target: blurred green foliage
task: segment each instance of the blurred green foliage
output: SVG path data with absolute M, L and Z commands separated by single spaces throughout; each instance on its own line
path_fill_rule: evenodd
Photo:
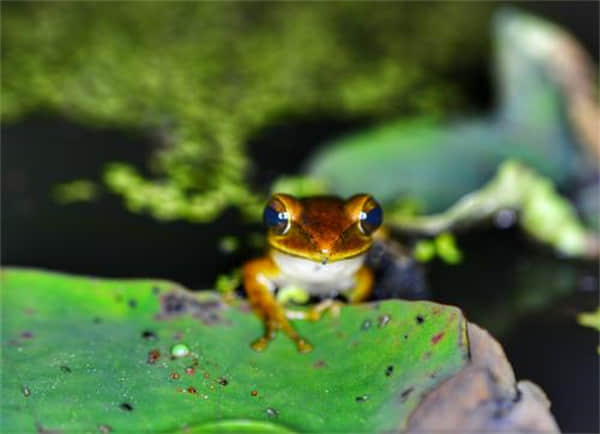
M 415 244 L 413 254 L 415 258 L 420 262 L 428 262 L 433 259 L 436 255 L 443 261 L 448 264 L 454 265 L 459 264 L 462 260 L 462 252 L 458 247 L 454 235 L 448 232 L 444 232 L 431 239 L 424 239 L 420 240 Z
M 151 213 L 155 218 L 167 220 L 181 218 L 193 221 L 211 221 L 227 206 L 235 206 L 256 217 L 262 197 L 248 185 L 246 177 L 251 166 L 245 145 L 250 138 L 286 116 L 329 114 L 338 117 L 392 118 L 402 114 L 426 114 L 435 116 L 461 104 L 460 93 L 446 78 L 465 69 L 485 52 L 487 31 L 492 5 L 459 3 L 279 3 L 151 2 L 141 3 L 67 2 L 29 3 L 4 3 L 2 10 L 2 112 L 3 122 L 19 119 L 32 112 L 43 111 L 60 114 L 81 123 L 155 133 L 159 146 L 151 161 L 149 175 L 122 162 L 108 166 L 104 178 L 110 189 L 123 197 L 130 211 Z
M 231 293 L 238 287 L 242 284 L 242 275 L 240 269 L 234 269 L 233 271 L 227 274 L 220 274 L 217 278 L 214 287 L 216 291 L 224 294 Z
M 580 325 L 588 327 L 594 328 L 600 332 L 600 307 L 593 312 L 586 312 L 578 314 L 577 319 Z
M 597 258 L 600 250 L 600 241 L 596 233 L 587 229 L 581 222 L 573 205 L 564 197 L 559 194 L 551 180 L 518 161 L 508 160 L 500 165 L 495 176 L 479 189 L 463 197 L 444 212 L 425 216 L 405 214 L 393 210 L 386 215 L 386 221 L 391 227 L 408 232 L 418 232 L 430 235 L 442 234 L 435 244 L 437 253 L 449 263 L 460 262 L 460 253 L 456 248 L 452 239 L 442 232 L 467 226 L 499 216 L 504 211 L 517 214 L 519 223 L 523 230 L 534 239 L 552 247 L 564 256 Z M 416 250 L 417 258 L 423 262 L 433 257 L 431 247 L 424 244 Z
M 88 180 L 77 180 L 60 184 L 53 186 L 52 195 L 56 201 L 61 204 L 66 204 L 78 202 L 86 202 L 93 201 L 98 195 L 98 187 L 95 183 Z

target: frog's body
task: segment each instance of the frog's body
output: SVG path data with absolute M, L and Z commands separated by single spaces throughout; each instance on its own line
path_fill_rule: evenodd
M 363 265 L 366 254 L 372 243 L 371 233 L 381 224 L 381 207 L 368 195 L 357 195 L 345 201 L 336 197 L 317 197 L 298 199 L 288 195 L 275 194 L 265 209 L 265 222 L 269 228 L 268 235 L 269 252 L 266 256 L 247 262 L 244 266 L 244 285 L 253 309 L 260 315 L 265 324 L 265 335 L 252 344 L 256 350 L 263 350 L 279 328 L 295 341 L 300 351 L 310 351 L 310 345 L 298 335 L 288 322 L 284 308 L 275 300 L 274 293 L 277 288 L 290 285 L 299 286 L 311 294 L 330 297 L 342 294 L 351 302 L 360 302 L 370 295 L 373 284 L 373 273 Z

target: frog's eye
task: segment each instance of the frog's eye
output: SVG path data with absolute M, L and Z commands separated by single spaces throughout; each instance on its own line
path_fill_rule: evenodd
M 282 203 L 277 200 L 272 200 L 265 208 L 263 214 L 263 219 L 264 223 L 268 228 L 272 229 L 277 233 L 281 235 L 285 234 L 289 229 L 290 225 L 290 221 L 289 214 L 285 209 Z
M 373 233 L 382 223 L 383 217 L 383 212 L 381 206 L 371 199 L 369 199 L 365 204 L 362 210 L 359 215 L 359 221 L 358 225 L 360 229 L 364 234 L 369 235 Z

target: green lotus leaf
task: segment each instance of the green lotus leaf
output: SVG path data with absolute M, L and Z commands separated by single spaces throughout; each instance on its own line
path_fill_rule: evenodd
M 120 280 L 73 276 L 36 270 L 5 268 L 1 275 L 3 377 L 1 431 L 5 433 L 22 432 L 104 433 L 109 432 L 336 432 L 383 431 L 402 429 L 425 393 L 461 369 L 468 359 L 464 317 L 457 308 L 426 302 L 391 301 L 343 307 L 337 317 L 329 313 L 317 322 L 295 322 L 295 327 L 314 344 L 314 352 L 300 355 L 291 342 L 280 334 L 263 354 L 254 352 L 248 344 L 261 334 L 262 326 L 243 299 L 225 303 L 216 292 L 191 292 L 171 282 L 156 280 Z

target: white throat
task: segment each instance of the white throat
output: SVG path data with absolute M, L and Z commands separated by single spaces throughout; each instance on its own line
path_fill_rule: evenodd
M 313 293 L 332 292 L 341 292 L 354 286 L 354 275 L 364 262 L 366 254 L 362 254 L 354 257 L 333 262 L 328 262 L 324 263 L 290 255 L 279 251 L 273 250 L 271 256 L 283 275 L 277 279 L 279 284 L 295 284 L 305 288 L 308 291 Z

